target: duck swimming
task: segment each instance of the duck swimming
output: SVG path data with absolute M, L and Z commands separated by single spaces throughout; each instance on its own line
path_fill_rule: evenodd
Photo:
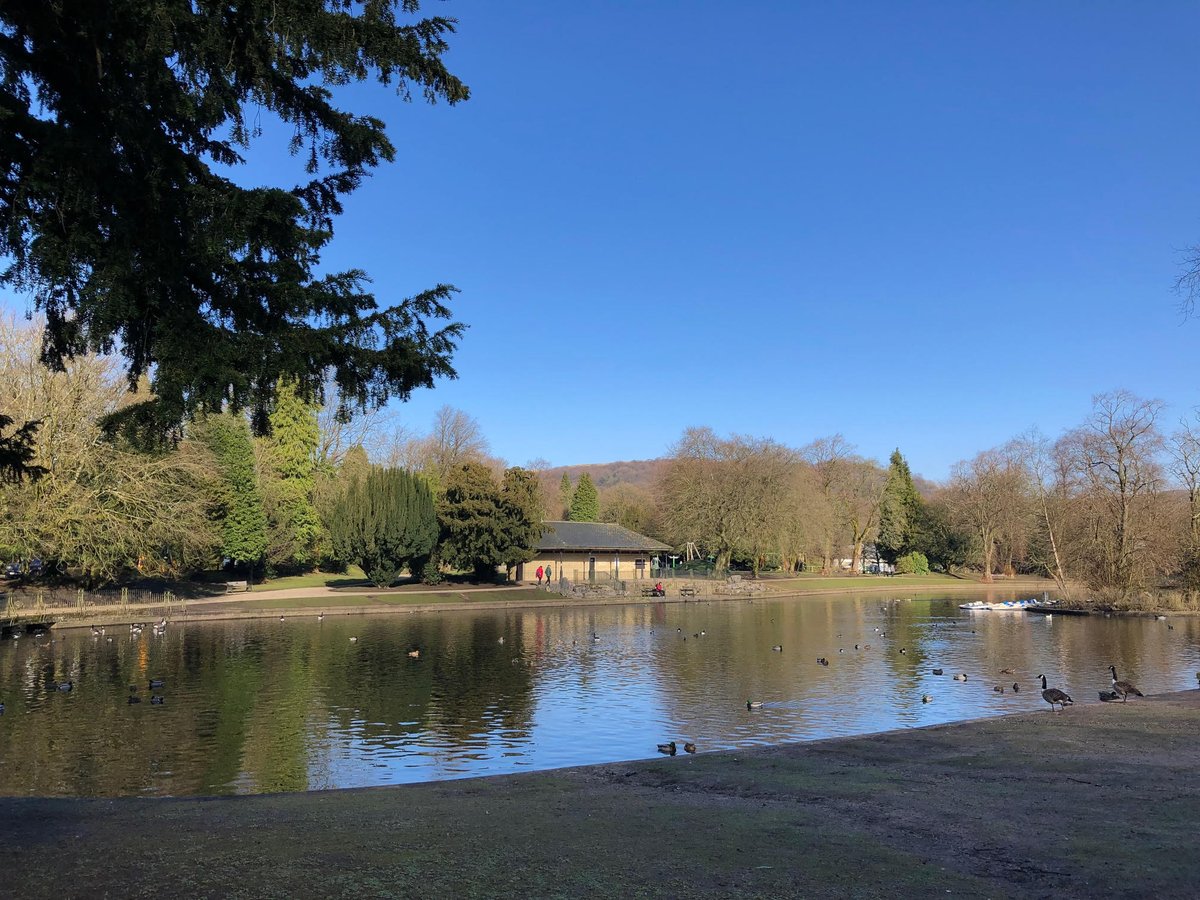
M 668 743 L 661 743 L 657 745 L 657 751 L 672 756 L 676 755 L 677 751 L 676 742 L 672 741 Z
M 763 707 L 763 701 L 758 701 L 748 700 L 745 707 L 749 710 L 760 709 Z

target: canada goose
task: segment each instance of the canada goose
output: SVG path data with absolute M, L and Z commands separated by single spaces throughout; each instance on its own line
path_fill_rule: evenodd
M 854 648 L 856 651 L 860 649 L 859 644 L 855 644 L 854 647 Z
M 58 683 L 56 685 L 57 690 L 63 692 L 67 692 L 72 691 L 74 686 L 73 681 L 66 681 L 68 682 Z
M 748 700 L 745 707 L 749 710 L 760 709 L 763 707 L 763 701 L 758 701 Z
M 697 752 L 695 743 L 689 742 L 684 743 L 684 750 L 686 753 L 693 754 Z
M 1015 693 L 1020 691 L 1020 688 L 1018 683 L 1013 683 L 1012 688 L 1013 692 Z
M 1001 685 L 997 685 L 993 687 L 994 692 L 1003 694 L 1005 690 L 1004 686 Z
M 961 682 L 967 681 L 967 675 L 964 673 L 959 673 L 954 675 L 953 676 L 953 680 Z
M 1111 691 L 1101 690 L 1097 693 L 1099 694 L 1099 699 L 1104 702 L 1111 702 L 1117 700 L 1120 696 L 1117 691 Z
M 281 615 L 279 621 L 282 622 L 280 623 L 285 622 L 285 617 Z
M 927 704 L 933 701 L 932 696 L 928 694 L 923 694 L 921 699 L 923 704 Z
M 152 696 L 150 701 L 152 705 L 162 705 L 165 703 L 165 699 L 163 696 L 155 695 Z
M 504 636 L 500 636 L 498 640 L 498 643 L 502 645 L 504 644 L 506 640 Z
M 1122 702 L 1125 702 L 1126 697 L 1131 694 L 1136 696 L 1143 697 L 1144 695 L 1135 685 L 1128 681 L 1118 681 L 1116 673 L 1115 666 L 1110 665 L 1110 671 L 1112 675 L 1112 683 L 1114 691 L 1121 695 Z
M 1000 674 L 1014 674 L 1014 670 L 1010 668 L 1004 668 L 1000 670 Z
M 907 653 L 906 648 L 901 648 L 899 652 L 901 653 L 899 654 L 905 654 Z
M 317 621 L 320 622 L 324 620 L 325 614 L 320 612 L 317 616 Z
M 148 683 L 150 689 L 154 689 L 163 687 L 165 685 L 165 681 L 162 679 L 150 679 Z
M 940 676 L 944 674 L 944 670 L 941 668 L 936 668 L 932 670 L 932 674 L 936 676 Z
M 657 751 L 666 754 L 673 756 L 677 754 L 677 747 L 675 742 L 672 741 L 668 743 L 661 743 L 657 745 Z
M 1045 674 L 1039 676 L 1042 682 L 1042 695 L 1044 700 L 1050 704 L 1053 710 L 1058 703 L 1064 710 L 1066 705 L 1073 704 L 1072 698 L 1064 692 L 1056 688 L 1048 688 Z
M 407 656 L 410 658 L 415 659 L 419 658 L 420 654 L 419 649 L 415 649 L 407 652 Z
M 141 702 L 141 698 L 136 695 L 129 695 L 127 698 L 127 702 L 129 705 L 136 704 Z
M 783 648 L 782 645 L 775 645 L 771 648 L 773 652 L 782 652 Z
M 825 667 L 829 666 L 829 662 L 827 658 L 823 657 L 817 659 L 817 663 Z

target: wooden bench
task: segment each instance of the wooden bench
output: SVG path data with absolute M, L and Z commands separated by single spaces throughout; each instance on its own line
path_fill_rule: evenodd
M 679 592 L 680 596 L 684 596 L 695 597 L 697 593 L 696 588 L 692 587 L 680 587 Z
M 225 583 L 226 593 L 243 592 L 248 592 L 250 589 L 250 585 L 248 581 L 230 581 Z

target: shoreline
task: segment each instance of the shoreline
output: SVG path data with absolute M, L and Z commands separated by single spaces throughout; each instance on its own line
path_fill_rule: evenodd
M 582 607 L 725 602 L 752 602 L 756 600 L 792 599 L 865 593 L 924 593 L 1047 590 L 1046 582 L 1015 580 L 1001 585 L 970 582 L 941 585 L 874 584 L 830 590 L 767 590 L 751 594 L 700 594 L 694 597 L 669 596 L 663 597 L 592 597 L 576 598 L 561 596 L 540 600 L 534 598 L 515 600 L 472 600 L 405 604 L 401 602 L 352 605 L 342 604 L 223 609 L 234 604 L 272 602 L 272 591 L 253 592 L 251 600 L 240 594 L 210 599 L 179 601 L 169 606 L 139 606 L 105 615 L 99 606 L 93 616 L 80 615 L 77 609 L 65 607 L 47 607 L 39 613 L 29 613 L 12 620 L 13 624 L 64 615 L 70 616 L 53 624 L 54 629 L 121 626 L 144 621 L 167 612 L 167 617 L 177 622 L 195 622 L 279 618 L 299 618 L 321 615 L 425 614 L 439 612 L 532 610 Z M 354 589 L 306 598 L 283 598 L 288 599 L 356 598 L 369 596 Z M 485 594 L 498 589 L 490 587 L 458 592 Z M 402 598 L 405 592 L 393 591 L 385 595 Z
M 149 896 L 184 891 L 196 896 L 414 896 L 751 896 L 870 897 L 954 895 L 989 897 L 1193 896 L 1200 877 L 1200 856 L 1191 851 L 1200 812 L 1200 782 L 1190 776 L 1200 764 L 1200 690 L 1147 697 L 1127 704 L 1087 703 L 1054 714 L 1049 709 L 862 736 L 471 779 L 305 793 L 218 797 L 82 799 L 0 798 L 0 865 L 17 896 L 56 897 L 89 895 Z

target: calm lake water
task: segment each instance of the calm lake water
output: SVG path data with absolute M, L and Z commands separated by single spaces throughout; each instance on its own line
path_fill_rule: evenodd
M 170 625 L 162 636 L 113 628 L 97 639 L 85 628 L 0 644 L 0 795 L 195 795 L 271 792 L 404 783 L 652 757 L 659 741 L 694 741 L 702 752 L 878 731 L 1042 708 L 1038 673 L 1086 704 L 1109 684 L 1109 663 L 1148 694 L 1194 688 L 1200 664 L 1200 620 L 1117 619 L 960 611 L 961 598 L 915 599 L 867 595 L 553 610 L 286 619 Z M 128 705 L 129 685 L 137 685 L 143 703 Z M 764 700 L 763 709 L 747 711 L 747 699 Z M 162 689 L 148 690 L 150 678 L 165 680 Z M 166 698 L 162 705 L 149 704 L 152 692 Z M 70 693 L 54 685 L 74 680 Z

